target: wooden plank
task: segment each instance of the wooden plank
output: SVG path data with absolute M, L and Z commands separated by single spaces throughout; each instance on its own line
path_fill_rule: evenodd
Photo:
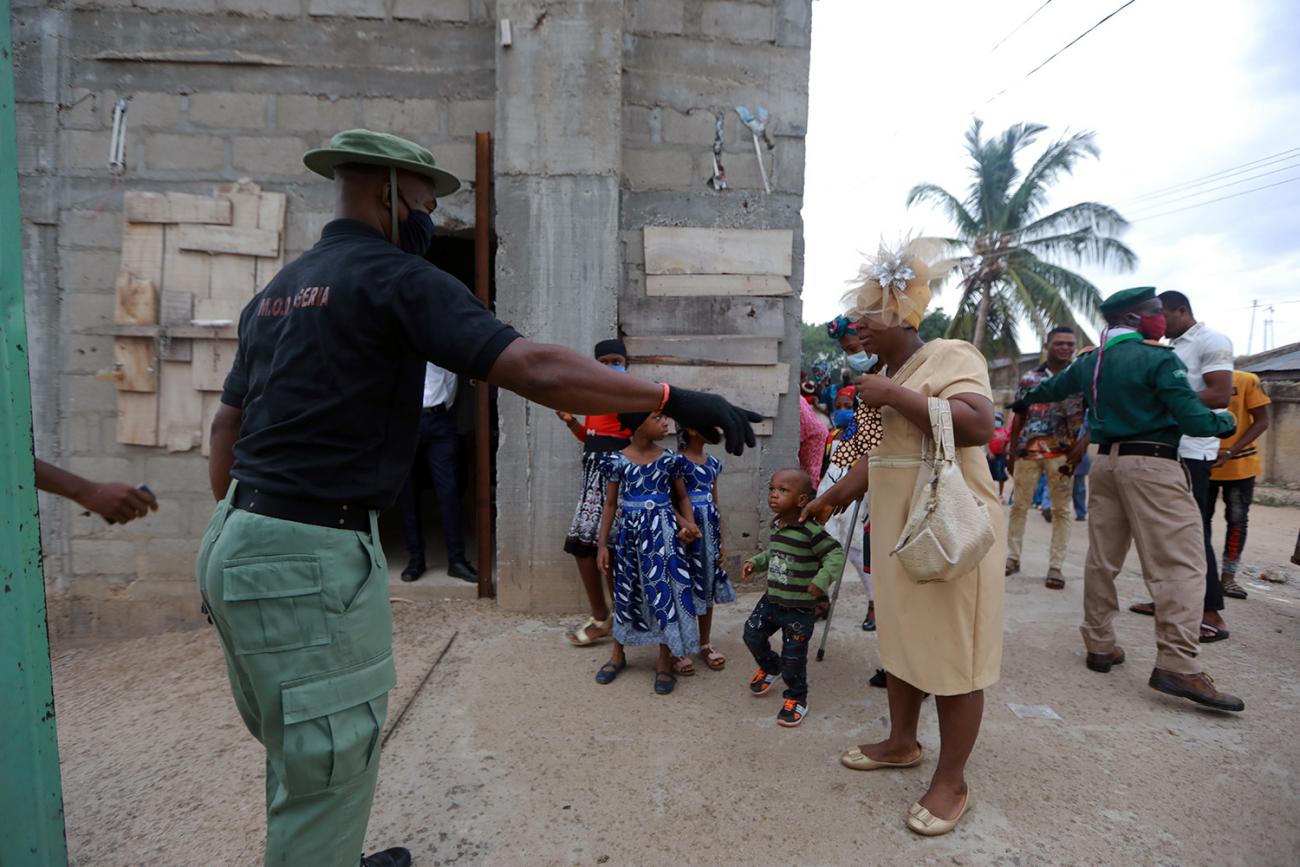
M 220 394 L 216 392 L 206 392 L 201 395 L 203 409 L 200 448 L 201 454 L 205 457 L 210 457 L 210 433 L 213 419 L 220 405 Z
M 154 281 L 137 275 L 125 269 L 119 271 L 116 280 L 114 322 L 121 324 L 152 324 L 158 321 L 158 310 L 157 287 Z
M 114 368 L 121 375 L 116 381 L 116 386 L 119 392 L 143 392 L 152 393 L 157 390 L 157 369 L 156 346 L 153 338 L 114 338 L 113 345 Z
M 237 326 L 240 315 L 246 302 L 242 302 L 221 298 L 200 299 L 194 303 L 193 320 L 214 321 L 228 320 L 233 326 Z M 230 335 L 219 335 L 228 337 Z
M 168 234 L 176 234 L 178 247 L 183 250 L 210 253 L 224 253 L 248 256 L 277 257 L 280 252 L 280 233 L 273 230 L 254 228 L 238 228 L 216 225 L 179 225 L 168 229 Z
M 163 361 L 161 365 L 159 392 L 158 425 L 158 444 L 174 452 L 191 450 L 201 442 L 202 409 L 201 393 L 195 390 L 192 383 L 191 364 L 186 362 Z
M 229 326 L 197 326 L 189 325 L 170 327 L 155 325 L 107 325 L 89 326 L 76 332 L 80 334 L 103 336 L 144 337 L 156 338 L 162 336 L 183 340 L 196 339 L 238 339 L 237 325 L 233 324 Z
M 224 386 L 225 379 L 231 368 L 239 342 L 232 340 L 194 340 L 191 366 L 193 387 L 197 390 L 208 392 L 220 392 Z
M 185 229 L 198 227 L 169 226 L 165 233 L 162 281 L 159 285 L 162 292 L 174 291 L 187 292 L 196 297 L 203 298 L 209 297 L 210 269 L 211 258 L 208 254 L 185 251 L 180 246 Z
M 124 197 L 125 219 L 131 223 L 160 224 L 192 223 L 229 225 L 231 221 L 231 206 L 229 201 L 218 198 L 179 193 L 127 192 Z
M 645 274 L 744 274 L 789 276 L 792 272 L 792 256 L 793 234 L 792 230 L 769 230 L 663 227 L 648 226 L 644 230 Z
M 280 254 L 273 258 L 259 257 L 256 261 L 255 288 L 259 290 L 265 287 L 283 266 L 284 256 L 284 246 L 283 242 L 287 209 L 287 196 L 283 193 L 273 193 L 263 192 L 260 197 L 258 219 L 258 228 L 275 230 L 280 233 L 281 239 Z
M 786 329 L 785 300 L 778 298 L 737 298 L 721 297 L 677 298 L 670 301 L 623 292 L 619 298 L 619 324 L 621 332 L 636 335 L 695 335 L 705 322 L 719 333 L 784 338 Z
M 785 277 L 777 275 L 743 275 L 739 274 L 693 275 L 648 275 L 646 279 L 646 291 L 648 296 L 684 297 L 717 295 L 730 296 L 787 296 L 793 294 L 793 288 Z
M 779 361 L 779 339 L 774 337 L 739 335 L 678 335 L 680 336 L 628 337 L 624 340 L 633 363 L 653 363 L 754 365 L 775 364 Z
M 119 443 L 140 446 L 156 446 L 158 442 L 158 396 L 154 393 L 132 392 L 119 392 L 117 396 L 117 417 L 116 438 Z
M 189 327 L 193 313 L 194 295 L 190 292 L 179 290 L 165 290 L 161 295 L 161 305 L 160 322 L 163 327 L 161 335 L 165 338 L 159 342 L 159 358 L 164 361 L 186 362 L 192 360 L 192 342 L 176 333 L 177 328 Z
M 155 287 L 161 286 L 164 255 L 164 228 L 160 225 L 153 225 L 124 223 L 120 270 L 142 280 L 152 281 Z

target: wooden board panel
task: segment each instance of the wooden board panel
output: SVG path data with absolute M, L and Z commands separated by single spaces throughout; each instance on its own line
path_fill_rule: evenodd
M 175 234 L 178 247 L 183 250 L 211 253 L 225 253 L 249 256 L 277 257 L 280 252 L 280 233 L 273 230 L 254 228 L 240 228 L 216 225 L 179 225 L 168 229 L 168 235 Z
M 143 280 L 152 281 L 156 287 L 161 285 L 164 254 L 164 228 L 160 225 L 154 225 L 126 223 L 124 227 L 120 266 L 119 270 Z
M 201 393 L 195 390 L 192 383 L 191 364 L 183 362 L 164 361 L 161 365 L 159 389 L 158 430 L 158 444 L 172 451 L 189 451 L 201 442 L 202 407 Z
M 792 286 L 785 277 L 777 275 L 748 275 L 734 274 L 708 275 L 691 274 L 687 275 L 649 275 L 646 279 L 646 291 L 648 296 L 686 297 L 719 295 L 728 296 L 787 296 L 793 294 Z
M 158 399 L 155 393 L 129 392 L 118 392 L 117 397 L 117 441 L 123 444 L 143 446 L 156 446 L 158 442 Z
M 269 229 L 279 232 L 281 237 L 280 254 L 273 258 L 258 257 L 256 265 L 255 286 L 259 291 L 267 285 L 284 264 L 284 235 L 287 207 L 287 196 L 282 193 L 272 193 L 262 192 L 259 203 L 258 228 Z
M 114 322 L 121 324 L 152 324 L 158 322 L 158 311 L 157 286 L 153 280 L 141 277 L 127 270 L 120 270 L 116 278 Z
M 625 342 L 632 360 L 637 363 L 754 365 L 775 364 L 779 361 L 779 339 L 774 337 L 739 335 L 681 335 L 656 337 L 626 337 Z
M 116 386 L 119 392 L 143 392 L 152 393 L 157 390 L 157 365 L 155 339 L 118 337 L 113 340 L 114 368 L 121 375 L 116 381 Z
M 211 256 L 203 253 L 185 251 L 181 249 L 182 233 L 187 227 L 179 226 L 169 226 L 165 232 L 163 267 L 163 275 L 160 290 L 164 292 L 177 291 L 190 293 L 194 297 L 205 298 L 209 296 L 210 269 Z
M 224 386 L 225 379 L 231 368 L 238 345 L 237 341 L 227 340 L 194 340 L 191 366 L 193 387 L 197 390 L 208 392 L 220 392 Z
M 224 300 L 242 306 L 256 293 L 256 267 L 259 260 L 250 256 L 220 254 L 212 256 L 210 276 L 210 298 Z
M 203 406 L 200 451 L 204 457 L 210 457 L 210 433 L 213 419 L 220 405 L 220 394 L 215 392 L 209 392 L 202 395 L 202 408 Z
M 193 320 L 215 321 L 228 320 L 232 326 L 237 326 L 240 315 L 246 302 L 232 300 L 221 298 L 200 299 L 194 303 Z
M 174 224 L 183 223 L 216 224 L 227 225 L 231 224 L 231 204 L 225 199 L 179 193 L 129 192 L 124 195 L 125 219 L 131 223 Z
M 792 273 L 792 230 L 758 230 L 707 228 L 652 227 L 644 228 L 646 274 L 762 274 L 788 276 Z
M 160 358 L 165 361 L 186 362 L 192 359 L 192 341 L 178 338 L 174 330 L 181 327 L 188 327 L 193 316 L 194 296 L 191 292 L 179 290 L 164 290 L 161 294 L 160 309 L 160 322 L 166 333 L 166 339 L 160 341 L 159 348 Z
M 693 335 L 698 333 L 703 322 L 721 333 L 783 338 L 786 330 L 785 302 L 778 298 L 730 298 L 724 297 L 678 298 L 671 301 L 641 296 L 626 292 L 619 297 L 619 323 L 621 332 L 638 335 Z

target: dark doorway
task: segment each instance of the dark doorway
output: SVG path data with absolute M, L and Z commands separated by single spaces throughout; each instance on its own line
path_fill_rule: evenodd
M 408 562 L 400 503 L 380 516 L 381 538 L 388 561 L 390 582 L 396 595 L 476 598 L 476 585 L 447 576 L 447 548 L 437 501 L 424 456 L 419 454 L 412 469 L 423 536 L 427 572 L 417 581 L 410 583 L 400 581 L 400 575 Z M 473 493 L 476 480 L 475 455 L 477 433 L 475 402 L 477 389 L 489 387 L 460 376 L 457 385 L 457 394 L 451 410 L 459 436 L 456 473 L 459 486 L 459 509 L 468 559 L 477 569 L 477 544 L 478 531 Z M 473 231 L 449 232 L 439 230 L 426 258 L 468 287 L 473 287 L 475 278 L 475 256 Z M 494 395 L 492 395 L 491 425 L 488 442 L 491 471 L 492 501 L 495 505 L 495 456 L 498 438 Z M 489 297 L 495 302 L 495 283 L 493 279 L 496 238 L 490 237 Z

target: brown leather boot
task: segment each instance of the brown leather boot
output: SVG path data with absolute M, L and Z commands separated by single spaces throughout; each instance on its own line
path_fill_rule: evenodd
M 1114 665 L 1122 664 L 1126 658 L 1123 649 L 1116 647 L 1110 654 L 1090 653 L 1086 655 L 1086 665 L 1090 670 L 1102 673 L 1108 673 Z
M 1158 691 L 1175 696 L 1184 698 L 1216 709 L 1235 712 L 1244 710 L 1244 702 L 1238 697 L 1218 691 L 1214 686 L 1212 678 L 1204 672 L 1193 674 L 1180 674 L 1154 667 L 1148 685 Z

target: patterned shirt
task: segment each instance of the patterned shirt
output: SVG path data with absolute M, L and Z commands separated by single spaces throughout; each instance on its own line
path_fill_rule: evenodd
M 1032 404 L 1025 413 L 1014 453 L 1016 457 L 1043 458 L 1065 455 L 1075 443 L 1084 422 L 1085 405 L 1082 394 L 1074 394 L 1058 402 Z M 1054 376 L 1045 363 L 1021 377 L 1015 400 L 1019 401 L 1032 389 Z
M 756 570 L 768 572 L 768 585 L 767 596 L 780 605 L 796 608 L 813 608 L 819 600 L 808 591 L 809 585 L 817 585 L 825 595 L 843 571 L 845 559 L 843 548 L 815 521 L 775 528 L 767 549 L 749 560 Z

